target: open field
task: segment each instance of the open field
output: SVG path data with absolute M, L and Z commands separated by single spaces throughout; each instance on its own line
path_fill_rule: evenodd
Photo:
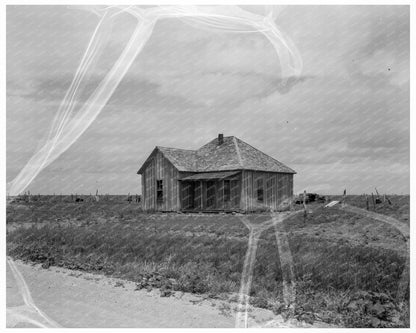
M 140 205 L 122 200 L 73 202 L 62 200 L 43 199 L 36 201 L 10 203 L 7 208 L 7 251 L 10 256 L 43 264 L 100 273 L 136 282 L 139 288 L 159 288 L 165 296 L 176 290 L 208 295 L 213 298 L 235 299 L 239 289 L 249 232 L 238 215 L 166 214 L 146 214 L 141 212 Z M 407 253 L 406 241 L 398 230 L 387 224 L 334 207 L 325 209 L 320 204 L 308 205 L 313 210 L 304 221 L 302 214 L 284 221 L 282 228 L 288 238 L 295 269 L 296 289 L 295 317 L 310 322 L 317 320 L 348 327 L 409 327 L 408 290 L 404 304 L 400 304 L 396 296 Z M 282 292 L 282 272 L 274 230 L 270 228 L 261 234 L 255 263 L 250 301 L 256 306 L 270 309 L 279 314 L 285 314 Z M 409 196 L 391 196 L 392 206 L 386 203 L 378 204 L 375 211 L 395 218 L 405 224 L 409 224 Z M 347 203 L 365 208 L 366 204 L 359 196 L 347 196 Z M 246 215 L 251 221 L 271 219 L 268 214 Z

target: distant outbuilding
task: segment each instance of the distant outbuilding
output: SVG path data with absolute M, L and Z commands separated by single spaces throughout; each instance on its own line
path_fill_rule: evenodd
M 207 212 L 224 211 L 238 211 L 245 212 L 261 210 L 277 210 L 293 197 L 293 176 L 296 172 L 292 169 L 241 140 L 233 136 L 224 137 L 221 133 L 217 137 L 197 150 L 189 150 L 156 146 L 137 173 L 142 176 L 142 204 L 145 211 L 203 211 Z

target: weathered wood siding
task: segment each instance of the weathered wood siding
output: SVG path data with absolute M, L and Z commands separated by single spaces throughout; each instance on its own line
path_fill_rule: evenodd
M 284 201 L 293 197 L 293 174 L 252 171 L 245 170 L 242 173 L 242 185 L 240 205 L 241 210 L 250 211 L 261 209 L 270 209 L 277 210 Z M 259 181 L 262 185 L 263 193 L 263 201 L 258 200 L 258 189 Z
M 146 167 L 142 175 L 142 186 L 143 208 L 147 211 L 151 210 L 166 211 L 176 211 L 180 209 L 180 198 L 179 173 L 177 169 L 158 151 L 152 158 Z M 157 180 L 163 180 L 163 200 L 159 202 L 157 199 Z
M 193 209 L 194 201 L 194 182 L 186 181 L 182 181 L 179 185 L 181 189 L 181 209 L 186 210 Z
M 158 150 L 148 163 L 142 175 L 142 186 L 143 208 L 147 211 L 155 210 L 160 211 L 199 210 L 228 210 L 239 209 L 245 211 L 251 211 L 269 209 L 277 210 L 282 203 L 293 196 L 293 174 L 264 172 L 244 170 L 238 177 L 230 181 L 230 200 L 226 202 L 225 196 L 224 180 L 216 181 L 209 184 L 205 181 L 180 181 L 180 179 L 193 173 L 179 172 Z M 163 200 L 157 201 L 157 180 L 163 180 Z M 263 200 L 258 200 L 258 184 L 262 185 L 263 193 Z

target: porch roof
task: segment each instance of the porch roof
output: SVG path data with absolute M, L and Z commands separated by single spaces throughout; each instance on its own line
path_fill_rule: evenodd
M 180 180 L 190 181 L 203 180 L 207 180 L 224 179 L 235 175 L 241 172 L 239 171 L 225 171 L 221 172 L 216 172 L 200 173 L 185 177 Z

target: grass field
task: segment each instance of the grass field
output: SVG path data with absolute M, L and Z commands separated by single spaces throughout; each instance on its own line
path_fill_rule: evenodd
M 72 202 L 68 200 L 41 197 L 38 201 L 10 203 L 7 207 L 7 253 L 12 257 L 51 265 L 102 273 L 137 282 L 139 288 L 159 287 L 163 291 L 177 290 L 205 294 L 226 299 L 235 299 L 239 290 L 242 269 L 248 242 L 248 230 L 237 215 L 161 214 L 146 214 L 141 212 L 140 205 L 121 200 Z M 311 322 L 318 320 L 348 327 L 409 327 L 408 294 L 406 303 L 400 305 L 396 297 L 400 278 L 405 264 L 407 247 L 402 235 L 394 228 L 386 224 L 334 208 L 324 208 L 318 205 L 310 205 L 315 210 L 304 220 L 301 214 L 285 221 L 283 227 L 288 239 L 294 262 L 296 282 L 296 300 L 295 315 L 299 319 Z M 277 313 L 285 313 L 282 298 L 282 276 L 274 229 L 268 229 L 261 235 L 256 259 L 250 300 L 254 305 L 271 309 Z M 392 205 L 385 203 L 376 206 L 376 211 L 396 218 L 403 223 L 409 224 L 409 196 L 391 196 Z M 347 196 L 347 203 L 365 208 L 366 204 L 362 196 Z M 269 219 L 268 214 L 246 216 L 250 219 Z

